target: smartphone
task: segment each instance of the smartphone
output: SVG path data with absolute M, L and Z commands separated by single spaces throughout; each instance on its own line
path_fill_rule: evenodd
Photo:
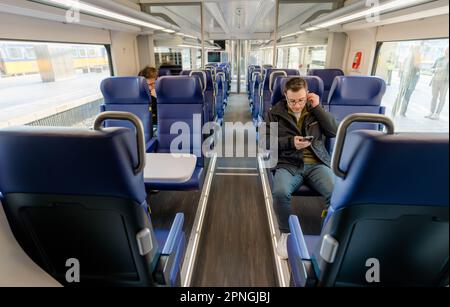
M 307 141 L 312 142 L 313 141 L 315 137 L 313 136 L 305 136 L 307 137 L 303 137 L 302 141 Z

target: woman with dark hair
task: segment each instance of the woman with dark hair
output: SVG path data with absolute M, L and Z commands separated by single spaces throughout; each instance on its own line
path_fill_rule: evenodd
M 156 93 L 155 84 L 158 74 L 157 68 L 146 66 L 139 74 L 140 77 L 144 77 L 147 81 L 150 90 L 151 96 L 151 105 L 152 119 L 153 125 L 157 125 L 157 97 Z

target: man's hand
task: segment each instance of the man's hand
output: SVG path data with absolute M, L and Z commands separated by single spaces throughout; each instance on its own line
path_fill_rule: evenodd
M 317 107 L 320 103 L 320 97 L 317 95 L 313 93 L 308 93 L 307 97 L 308 101 L 309 102 L 311 103 L 311 107 L 313 108 Z
M 304 149 L 312 145 L 310 141 L 303 141 L 303 137 L 299 136 L 297 136 L 294 138 L 295 148 L 298 150 Z

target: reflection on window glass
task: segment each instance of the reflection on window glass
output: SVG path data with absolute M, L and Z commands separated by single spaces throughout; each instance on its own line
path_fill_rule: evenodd
M 308 69 L 319 68 L 324 68 L 326 59 L 326 45 L 321 45 L 319 46 L 298 46 L 290 47 L 292 46 L 278 48 L 277 67 L 282 68 L 299 69 L 301 73 L 305 75 Z
M 25 50 L 26 58 L 28 59 L 32 59 L 32 60 L 36 59 L 36 57 L 35 53 L 34 48 L 26 48 Z
M 154 48 L 156 63 L 156 67 L 158 68 L 162 65 L 181 65 L 183 70 L 197 69 L 201 67 L 201 50 L 194 48 L 185 48 L 159 47 Z
M 23 42 L 0 41 L 0 128 L 13 125 L 40 125 L 79 126 L 88 127 L 92 126 L 93 118 L 98 114 L 102 96 L 100 90 L 100 84 L 103 79 L 111 75 L 108 54 L 105 47 L 100 45 L 84 45 L 45 43 Z M 86 50 L 89 50 L 90 57 L 86 57 Z
M 259 65 L 272 64 L 273 60 L 273 43 L 270 42 L 272 41 L 260 41 L 254 40 L 249 42 L 249 65 Z
M 83 58 L 87 56 L 86 51 L 84 48 L 80 48 L 79 51 L 79 56 Z
M 397 132 L 449 132 L 449 101 L 448 90 L 449 74 L 448 39 L 437 39 L 435 40 L 409 41 L 395 42 L 386 42 L 382 44 L 376 64 L 376 75 L 381 77 L 386 81 L 387 91 L 382 103 L 387 109 L 386 114 L 394 120 Z
M 8 47 L 7 50 L 7 54 L 10 59 L 15 60 L 19 60 L 23 58 L 23 49 L 18 47 Z

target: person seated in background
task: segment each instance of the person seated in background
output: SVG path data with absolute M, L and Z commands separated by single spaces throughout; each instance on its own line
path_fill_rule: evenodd
M 157 81 L 158 72 L 156 68 L 147 66 L 142 70 L 140 71 L 139 75 L 140 77 L 144 77 L 146 79 L 149 86 L 150 91 L 151 95 L 151 105 L 152 119 L 153 125 L 157 125 L 157 98 L 155 85 L 156 79 Z
M 289 79 L 284 90 L 286 99 L 279 102 L 268 112 L 266 120 L 268 134 L 270 138 L 270 123 L 278 122 L 278 161 L 274 178 L 273 197 L 273 202 L 280 230 L 282 234 L 277 245 L 277 252 L 281 259 L 287 259 L 287 240 L 289 233 L 289 224 L 288 220 L 291 213 L 291 205 L 292 193 L 299 189 L 305 181 L 325 198 L 328 208 L 334 186 L 334 177 L 330 168 L 331 159 L 324 142 L 326 137 L 334 138 L 337 134 L 338 124 L 335 118 L 320 105 L 320 99 L 318 95 L 308 92 L 307 82 L 300 77 Z M 322 219 L 326 216 L 327 208 L 322 212 Z

